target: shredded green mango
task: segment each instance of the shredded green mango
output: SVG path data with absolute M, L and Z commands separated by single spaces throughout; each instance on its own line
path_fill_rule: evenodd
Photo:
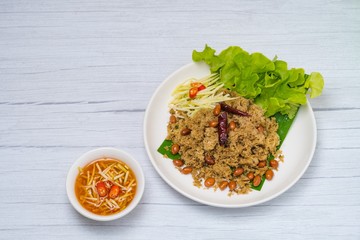
M 216 103 L 233 99 L 229 94 L 225 94 L 219 90 L 224 87 L 224 84 L 219 81 L 217 74 L 213 74 L 204 77 L 200 79 L 192 78 L 178 85 L 172 93 L 172 99 L 169 104 L 169 108 L 175 110 L 175 112 L 180 111 L 185 112 L 189 117 L 196 113 L 199 109 L 208 108 L 210 109 L 215 107 Z M 202 84 L 205 88 L 197 92 L 196 96 L 194 98 L 190 98 L 189 91 L 194 83 Z

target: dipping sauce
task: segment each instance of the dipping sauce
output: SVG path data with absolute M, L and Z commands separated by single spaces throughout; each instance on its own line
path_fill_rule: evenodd
M 79 168 L 79 173 L 76 179 L 75 186 L 75 193 L 78 200 L 84 208 L 93 213 L 100 215 L 109 215 L 117 213 L 125 209 L 131 202 L 135 196 L 137 183 L 134 173 L 126 164 L 119 160 L 108 158 L 102 158 L 94 161 L 82 168 Z

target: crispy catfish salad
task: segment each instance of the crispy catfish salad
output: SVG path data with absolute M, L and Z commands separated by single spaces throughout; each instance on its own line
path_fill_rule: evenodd
M 321 95 L 324 84 L 323 76 L 317 72 L 306 74 L 303 68 L 288 68 L 287 63 L 276 58 L 272 60 L 260 53 L 249 53 L 237 46 L 231 46 L 217 54 L 215 50 L 206 45 L 203 51 L 193 51 L 192 57 L 194 62 L 205 62 L 209 67 L 210 71 L 209 75 L 199 78 L 184 79 L 172 92 L 172 98 L 169 104 L 169 119 L 167 127 L 167 137 L 157 151 L 166 158 L 172 160 L 174 167 L 178 169 L 181 174 L 188 174 L 192 176 L 194 185 L 200 188 L 211 188 L 215 190 L 227 191 L 228 195 L 249 193 L 252 189 L 260 191 L 265 181 L 271 181 L 274 177 L 276 171 L 281 170 L 281 162 L 285 161 L 280 148 L 301 106 L 307 103 L 307 94 L 311 99 Z

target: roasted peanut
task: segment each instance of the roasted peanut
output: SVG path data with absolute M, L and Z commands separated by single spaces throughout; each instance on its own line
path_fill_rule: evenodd
M 253 172 L 249 172 L 247 175 L 247 177 L 250 179 L 248 180 L 253 180 L 254 178 L 255 177 Z
M 266 161 L 259 161 L 258 165 L 256 165 L 260 168 L 262 168 L 266 166 Z
M 181 130 L 180 134 L 183 136 L 189 135 L 191 133 L 191 129 L 187 128 L 185 128 Z
M 222 181 L 221 183 L 220 181 L 219 187 L 221 191 L 225 190 L 228 185 L 228 182 L 226 181 Z
M 182 174 L 190 174 L 192 171 L 193 170 L 192 167 L 184 167 L 181 171 Z
M 265 175 L 266 179 L 270 181 L 270 179 L 271 181 L 274 175 L 274 172 L 270 169 L 268 169 L 265 173 Z
M 229 124 L 229 129 L 234 130 L 236 127 L 236 125 L 234 121 L 231 121 Z
M 233 173 L 233 174 L 236 178 L 236 176 L 241 176 L 239 175 L 243 174 L 244 170 L 243 168 L 239 168 L 235 169 L 235 171 Z
M 217 104 L 214 109 L 213 112 L 214 115 L 217 116 L 220 114 L 221 110 L 221 105 L 219 104 Z
M 180 148 L 181 147 L 177 144 L 173 144 L 171 148 L 171 152 L 174 156 L 175 155 L 179 152 Z
M 215 179 L 210 177 L 211 178 L 207 178 L 204 183 L 205 186 L 209 188 L 210 187 L 212 187 L 215 183 Z
M 270 160 L 270 165 L 272 168 L 277 169 L 278 167 L 278 161 L 273 159 L 274 160 Z
M 234 181 L 230 181 L 228 185 L 228 186 L 231 191 L 235 189 L 237 185 L 238 184 Z
M 216 120 L 212 120 L 214 121 L 210 121 L 209 124 L 210 127 L 217 127 L 218 123 L 218 121 Z
M 183 166 L 184 165 L 184 161 L 179 159 L 175 159 L 177 160 L 173 160 L 173 162 L 174 166 L 179 167 Z
M 260 185 L 262 179 L 260 179 L 262 178 L 258 175 L 254 177 L 253 182 L 253 186 L 254 186 L 256 187 Z
M 176 123 L 176 117 L 173 115 L 171 115 L 170 118 L 170 123 Z
M 215 163 L 215 158 L 214 157 L 210 155 L 206 155 L 205 158 L 205 160 L 206 164 L 210 165 L 214 165 Z
M 258 133 L 263 133 L 264 131 L 264 127 L 261 125 L 260 124 L 257 128 L 257 130 L 260 132 Z

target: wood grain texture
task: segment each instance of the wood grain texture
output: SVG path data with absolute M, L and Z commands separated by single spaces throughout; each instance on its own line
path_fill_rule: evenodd
M 0 228 L 0 239 L 120 239 L 231 239 L 237 238 L 266 239 L 360 239 L 360 80 L 360 1 L 284 1 L 237 1 L 233 0 L 217 1 L 115 1 L 83 0 L 45 1 L 5 0 L 0 2 Z M 318 129 L 318 143 L 316 152 L 310 167 L 296 185 L 278 198 L 257 206 L 241 209 L 220 209 L 199 204 L 184 197 L 169 187 L 154 170 L 144 149 L 142 127 L 144 112 L 151 96 L 159 84 L 173 71 L 191 61 L 191 50 L 203 48 L 205 42 L 219 50 L 231 45 L 239 45 L 250 52 L 259 51 L 270 57 L 277 55 L 292 67 L 302 67 L 309 71 L 320 71 L 327 80 L 323 96 L 311 101 L 316 117 Z M 142 165 L 146 175 L 146 189 L 140 206 L 122 220 L 105 223 L 94 222 L 81 217 L 71 206 L 66 197 L 65 180 L 67 172 L 74 160 L 84 152 L 100 146 L 119 147 L 132 153 Z

